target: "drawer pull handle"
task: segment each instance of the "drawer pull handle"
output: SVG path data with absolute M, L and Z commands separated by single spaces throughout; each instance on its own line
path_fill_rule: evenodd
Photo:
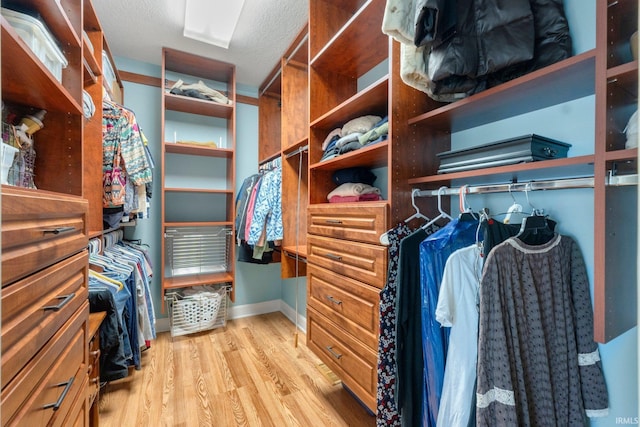
M 327 295 L 326 298 L 331 302 L 337 305 L 341 305 L 342 303 L 342 301 L 338 300 L 333 297 L 329 295 Z
M 332 346 L 326 346 L 327 351 L 334 357 L 337 359 L 340 359 L 342 356 L 342 354 L 337 353 L 334 351 Z
M 326 257 L 333 260 L 337 261 L 341 261 L 342 259 L 342 257 L 331 253 L 326 253 L 325 256 Z
M 59 409 L 62 403 L 69 391 L 73 383 L 75 377 L 71 377 L 67 382 L 60 383 L 55 385 L 55 387 L 65 386 L 65 387 L 57 401 L 54 403 L 47 404 L 42 408 L 47 409 L 51 408 L 55 411 Z
M 49 310 L 58 311 L 68 303 L 75 297 L 75 293 L 71 293 L 71 294 L 64 296 L 60 296 L 56 298 L 58 299 L 62 299 L 62 301 L 58 304 L 54 306 L 45 306 L 44 305 L 43 310 Z
M 328 224 L 341 224 L 343 223 L 342 220 L 328 219 L 324 221 Z
M 60 227 L 52 229 L 47 229 L 43 230 L 44 235 L 45 234 L 52 234 L 56 235 L 64 233 L 67 233 L 75 230 L 77 228 L 70 226 L 67 227 Z
M 97 350 L 89 352 L 90 357 L 95 358 L 93 359 L 98 359 L 100 356 L 100 350 Z

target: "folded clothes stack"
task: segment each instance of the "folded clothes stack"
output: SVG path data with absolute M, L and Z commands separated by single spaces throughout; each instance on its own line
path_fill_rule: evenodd
M 358 202 L 363 201 L 374 201 L 381 200 L 381 193 L 379 188 L 363 183 L 345 183 L 338 186 L 326 196 L 330 203 Z
M 191 84 L 185 84 L 180 78 L 170 89 L 171 94 L 191 97 L 215 102 L 223 104 L 229 104 L 230 102 L 228 98 L 220 92 L 207 86 L 201 79 L 197 83 Z
M 321 161 L 329 160 L 338 156 L 361 148 L 365 146 L 385 140 L 388 135 L 388 116 L 383 118 L 373 115 L 365 115 L 352 120 L 344 124 L 342 128 L 338 128 L 331 131 L 324 140 L 322 147 L 324 152 Z

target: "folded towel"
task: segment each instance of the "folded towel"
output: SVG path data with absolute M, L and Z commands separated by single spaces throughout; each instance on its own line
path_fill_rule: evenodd
M 369 194 L 364 194 L 356 196 L 332 196 L 329 200 L 330 203 L 343 203 L 354 202 L 373 201 L 377 201 L 383 198 L 378 194 L 371 193 Z
M 358 196 L 364 194 L 381 194 L 379 188 L 371 186 L 366 184 L 360 183 L 344 183 L 339 186 L 332 191 L 326 196 L 329 201 L 331 197 L 336 196 Z

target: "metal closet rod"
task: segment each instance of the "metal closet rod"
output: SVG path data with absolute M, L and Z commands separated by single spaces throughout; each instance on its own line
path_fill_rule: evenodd
M 554 190 L 563 189 L 588 188 L 594 188 L 594 177 L 583 177 L 581 178 L 571 178 L 551 180 L 510 183 L 478 185 L 470 185 L 466 187 L 466 194 L 475 194 L 517 191 Z M 613 175 L 606 178 L 605 185 L 612 186 L 638 185 L 638 174 L 631 175 Z M 458 195 L 462 187 L 452 188 L 445 187 L 440 190 L 417 190 L 413 196 L 424 197 L 452 195 Z
M 291 153 L 287 153 L 285 157 L 287 159 L 294 156 L 308 151 L 309 146 L 307 145 L 300 147 L 292 152 Z
M 285 64 L 288 64 L 290 60 L 304 44 L 306 42 L 308 38 L 308 34 L 306 34 L 300 42 L 287 58 L 285 58 Z M 281 68 L 277 70 L 277 71 L 272 77 L 269 82 L 265 85 L 263 89 L 260 93 L 260 96 L 262 96 L 276 79 L 280 76 L 281 72 Z

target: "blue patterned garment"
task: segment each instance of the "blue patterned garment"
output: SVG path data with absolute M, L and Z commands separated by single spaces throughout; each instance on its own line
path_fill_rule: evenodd
M 396 367 L 396 314 L 397 280 L 400 240 L 411 234 L 412 230 L 403 222 L 387 233 L 389 243 L 388 252 L 388 260 L 387 283 L 380 293 L 379 317 L 380 327 L 379 335 L 377 377 L 377 407 L 376 422 L 378 427 L 393 426 L 400 426 L 400 417 L 395 398 L 395 387 L 397 374 Z
M 245 236 L 248 244 L 254 245 L 259 243 L 264 231 L 266 241 L 274 241 L 283 239 L 282 208 L 281 201 L 282 179 L 282 168 L 278 167 L 266 173 L 262 179 L 253 210 L 253 215 L 251 221 L 249 236 Z

